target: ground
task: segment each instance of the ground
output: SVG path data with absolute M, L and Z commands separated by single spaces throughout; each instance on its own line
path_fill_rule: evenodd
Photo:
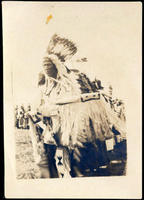
M 35 179 L 40 178 L 40 172 L 38 167 L 35 163 L 34 159 L 33 154 L 32 144 L 30 136 L 30 132 L 29 130 L 15 129 L 16 148 L 16 165 L 17 179 Z M 86 172 L 85 176 L 109 176 L 125 175 L 126 173 L 126 160 L 123 161 L 125 162 L 119 163 L 112 163 L 107 166 L 100 168 L 95 171 L 91 172 Z
M 16 146 L 16 166 L 17 178 L 20 179 L 29 179 L 40 178 L 40 173 L 39 169 L 35 163 L 34 161 L 32 145 L 30 135 L 29 137 L 30 131 L 28 130 L 17 129 L 15 130 Z

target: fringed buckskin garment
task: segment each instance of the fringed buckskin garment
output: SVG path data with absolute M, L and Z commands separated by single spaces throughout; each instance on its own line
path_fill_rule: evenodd
M 108 159 L 106 150 L 105 140 L 115 137 L 112 128 L 115 127 L 120 134 L 123 139 L 126 137 L 126 131 L 121 128 L 126 126 L 108 106 L 102 94 L 100 98 L 82 102 L 81 99 L 81 94 L 90 93 L 96 92 L 97 90 L 93 88 L 92 84 L 86 75 L 75 70 L 71 70 L 66 67 L 64 63 L 65 57 L 59 56 L 59 53 L 54 53 L 54 49 L 49 49 L 49 53 L 44 59 L 43 70 L 39 75 L 39 80 L 38 84 L 42 94 L 42 102 L 39 109 L 43 116 L 50 117 L 52 122 L 51 125 L 51 130 L 47 132 L 49 138 L 53 135 L 54 142 L 54 146 L 56 141 L 57 147 L 63 147 L 64 151 L 63 154 L 67 158 L 62 170 L 62 168 L 60 171 L 66 171 L 63 175 L 69 172 L 70 176 L 83 176 L 86 169 L 93 169 L 98 167 L 101 163 L 108 163 Z M 49 168 L 56 168 L 49 164 L 53 161 L 55 166 L 54 156 L 56 150 L 55 150 L 51 160 L 45 162 Z M 42 156 L 39 163 L 43 162 L 47 156 L 51 155 L 49 147 L 49 155 L 45 156 L 43 160 Z M 59 172 L 58 168 L 61 166 L 57 166 L 57 171 L 55 177 L 59 177 Z M 72 51 L 76 52 L 76 49 L 72 46 Z M 49 140 L 48 138 L 46 144 L 50 145 Z
M 77 102 L 59 105 L 55 103 L 60 101 L 65 102 L 67 98 L 72 99 L 84 93 L 89 93 L 94 92 L 89 80 L 86 76 L 81 73 L 71 71 L 60 62 L 54 55 L 50 57 L 57 67 L 58 71 L 57 78 L 56 80 L 49 76 L 45 75 L 45 82 L 50 84 L 43 84 L 43 87 L 45 87 L 45 94 L 43 91 L 43 97 L 45 104 L 41 107 L 40 111 L 46 116 L 50 116 L 52 120 L 52 127 L 53 131 L 57 136 L 59 145 L 67 148 L 71 153 L 72 151 L 71 158 L 72 168 L 77 167 L 76 171 L 80 170 L 79 174 L 83 173 L 84 170 L 88 168 L 94 168 L 100 165 L 98 159 L 100 160 L 98 152 L 101 151 L 101 162 L 104 158 L 104 162 L 108 162 L 105 150 L 105 140 L 115 137 L 112 131 L 111 125 L 115 125 L 115 126 L 119 131 L 122 135 L 122 137 L 125 137 L 125 131 L 121 130 L 122 124 L 121 120 L 108 107 L 102 95 L 99 100 L 92 100 L 84 102 Z

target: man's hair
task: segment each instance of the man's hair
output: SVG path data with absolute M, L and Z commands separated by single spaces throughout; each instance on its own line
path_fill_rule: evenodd
M 38 86 L 44 85 L 45 83 L 45 76 L 43 72 L 40 72 L 38 75 Z

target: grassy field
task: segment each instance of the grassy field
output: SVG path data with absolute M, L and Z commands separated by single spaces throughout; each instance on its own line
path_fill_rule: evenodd
M 35 179 L 40 178 L 40 171 L 38 167 L 35 163 L 33 155 L 33 151 L 32 144 L 30 136 L 30 132 L 29 130 L 15 129 L 16 147 L 16 164 L 17 178 L 20 179 Z M 89 173 L 85 176 L 107 176 L 124 175 L 126 174 L 126 159 L 123 163 L 117 164 L 110 164 L 105 168 L 100 168 L 95 172 L 91 175 Z
M 16 146 L 16 166 L 17 178 L 20 179 L 33 179 L 40 178 L 40 173 L 39 169 L 35 163 L 34 160 L 33 156 L 33 152 L 31 140 L 30 135 L 29 137 L 30 131 L 28 130 L 17 129 L 15 130 Z

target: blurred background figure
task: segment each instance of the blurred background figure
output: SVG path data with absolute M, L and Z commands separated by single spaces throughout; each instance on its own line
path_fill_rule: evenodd
M 27 107 L 27 109 L 25 109 L 24 105 L 22 105 L 18 107 L 18 105 L 15 106 L 14 111 L 14 126 L 19 129 L 29 129 L 29 119 L 27 115 L 27 112 L 30 111 L 31 111 L 31 106 L 30 103 Z
M 14 109 L 14 125 L 17 129 L 18 127 L 18 105 L 16 105 Z
M 25 113 L 25 119 L 26 123 L 25 121 L 26 125 L 26 129 L 29 129 L 29 119 L 27 115 Z M 27 108 L 27 112 L 31 111 L 31 105 L 29 104 Z
M 18 120 L 19 124 L 18 126 L 20 129 L 24 129 L 23 128 L 24 114 L 24 110 L 23 105 L 22 105 L 19 110 L 18 116 L 19 122 Z
M 122 100 L 118 100 L 116 106 L 116 111 L 118 116 L 122 121 L 126 121 L 125 112 L 125 108 L 124 104 Z
M 28 118 L 26 112 L 24 113 L 23 124 L 23 129 L 28 129 Z

